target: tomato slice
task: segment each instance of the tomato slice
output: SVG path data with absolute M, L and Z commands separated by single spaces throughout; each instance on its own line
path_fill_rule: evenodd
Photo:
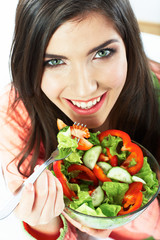
M 87 128 L 84 126 L 73 124 L 73 126 L 70 126 L 71 134 L 74 136 L 81 138 L 89 138 L 90 136 L 90 134 L 88 128 Z
M 57 119 L 57 126 L 59 131 L 63 128 L 67 126 L 61 119 Z
M 93 147 L 93 144 L 91 143 L 86 139 L 85 138 L 81 138 L 78 144 L 77 150 L 78 149 L 79 150 L 84 150 L 84 151 L 88 150 Z
M 79 126 L 77 125 L 72 125 L 74 126 L 70 126 L 71 134 L 74 137 L 80 138 L 80 141 L 79 141 L 77 149 L 80 150 L 89 150 L 93 145 L 93 144 L 89 142 L 86 138 L 89 138 L 90 136 L 90 134 L 88 128 L 85 127 L 80 125 Z
M 80 141 L 79 141 L 77 149 L 79 150 L 83 150 L 85 151 L 90 149 L 93 145 L 93 144 L 89 142 L 86 138 L 89 138 L 90 136 L 90 134 L 88 128 L 84 126 L 80 125 L 73 124 L 73 126 L 70 126 L 71 134 L 73 138 L 75 137 L 80 138 Z M 58 130 L 60 130 L 65 127 L 67 126 L 61 119 L 57 119 L 57 124 Z

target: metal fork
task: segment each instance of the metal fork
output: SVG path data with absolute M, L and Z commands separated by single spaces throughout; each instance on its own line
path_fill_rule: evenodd
M 15 195 L 11 196 L 11 197 L 0 210 L 0 220 L 1 220 L 7 217 L 11 214 L 18 204 L 19 204 L 24 187 L 29 183 L 31 183 L 33 184 L 36 180 L 47 167 L 52 163 L 56 161 L 62 160 L 63 159 L 69 156 L 72 152 L 71 150 L 69 151 L 67 155 L 61 156 L 61 158 L 57 158 L 59 154 L 59 152 L 58 147 L 51 155 L 49 159 L 44 162 L 39 168 L 28 177 L 20 187 L 20 188 L 16 193 Z M 83 126 L 83 124 L 77 123 L 75 121 L 74 125 L 80 126 L 79 125 Z M 79 142 L 79 140 L 81 139 L 77 138 L 77 142 Z

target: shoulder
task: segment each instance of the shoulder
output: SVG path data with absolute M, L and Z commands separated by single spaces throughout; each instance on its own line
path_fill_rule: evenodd
M 6 122 L 11 124 L 12 123 L 15 121 L 18 124 L 25 122 L 29 120 L 29 117 L 26 109 L 22 101 L 17 102 L 15 106 L 14 104 L 14 108 L 13 105 L 15 97 L 15 93 L 14 88 L 11 88 L 11 86 L 8 86 L 3 92 L 0 96 L 0 123 L 3 122 L 3 123 Z
M 19 147 L 17 146 L 21 146 L 25 139 L 27 135 L 30 128 L 30 119 L 26 110 L 22 102 L 20 100 L 14 108 L 12 108 L 12 105 L 14 101 L 14 89 L 8 88 L 4 93 L 0 95 L 0 129 L 1 127 L 0 136 L 0 150 L 4 149 L 14 149 Z

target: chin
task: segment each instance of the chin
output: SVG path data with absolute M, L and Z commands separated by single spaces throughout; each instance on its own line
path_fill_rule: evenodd
M 88 129 L 95 129 L 97 131 L 102 128 L 103 125 L 105 125 L 105 119 L 103 122 L 102 119 L 98 120 L 93 118 L 91 119 L 80 119 L 80 122 L 87 126 Z

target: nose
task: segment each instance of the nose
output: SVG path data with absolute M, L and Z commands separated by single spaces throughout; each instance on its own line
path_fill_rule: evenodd
M 87 66 L 83 64 L 79 64 L 75 66 L 74 67 L 71 72 L 71 79 L 70 77 L 71 82 L 71 86 L 70 86 L 72 91 L 73 91 L 77 98 L 84 99 L 85 99 L 89 96 L 92 96 L 93 94 L 96 90 L 98 86 L 98 84 L 96 80 L 94 78 L 94 71 L 92 67 L 91 66 Z

